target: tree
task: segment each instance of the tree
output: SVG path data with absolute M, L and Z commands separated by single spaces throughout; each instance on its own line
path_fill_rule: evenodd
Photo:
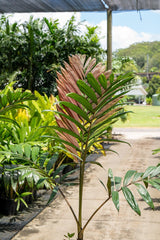
M 13 24 L 9 24 L 9 19 L 2 15 L 1 19 L 0 20 L 0 53 L 1 51 L 0 58 L 0 67 L 1 65 L 0 72 L 0 82 L 1 88 L 4 88 L 7 83 L 9 82 L 9 78 L 11 74 L 16 71 L 19 67 L 19 61 L 20 63 L 19 56 L 20 47 L 21 39 L 19 26 L 16 22 Z
M 130 57 L 135 60 L 136 63 L 139 68 L 138 70 L 141 72 L 142 71 L 146 71 L 146 67 L 148 67 L 148 71 L 149 70 L 155 67 L 158 69 L 160 69 L 159 58 L 160 50 L 159 52 L 160 47 L 160 43 L 159 41 L 156 41 L 152 42 L 145 42 L 132 44 L 132 45 L 125 49 L 120 49 L 115 52 L 115 55 L 118 57 Z
M 155 74 L 149 82 L 149 85 L 147 89 L 148 95 L 148 97 L 152 97 L 152 95 L 156 93 L 157 90 L 160 86 L 160 76 L 156 75 Z
M 118 57 L 114 56 L 113 61 L 113 72 L 117 74 L 129 72 L 137 72 L 138 70 L 138 68 L 135 61 L 132 58 L 128 57 Z
M 149 67 L 150 71 L 153 70 L 151 71 L 155 70 L 155 72 L 158 71 L 156 72 L 160 71 L 160 52 L 157 52 L 154 57 L 153 55 L 152 57 L 149 61 Z

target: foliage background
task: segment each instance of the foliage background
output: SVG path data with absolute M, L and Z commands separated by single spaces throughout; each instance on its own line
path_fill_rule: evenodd
M 115 52 L 114 51 L 113 70 L 120 72 L 120 73 L 126 71 L 132 71 L 136 73 L 140 73 L 143 72 L 147 74 L 147 73 L 152 72 L 159 73 L 160 71 L 160 42 L 158 41 L 153 41 L 155 42 L 150 42 L 136 43 L 125 49 L 120 49 Z M 142 77 L 142 83 L 147 92 L 147 97 L 152 97 L 152 95 L 158 93 L 159 95 L 160 81 L 160 76 L 156 74 L 157 75 L 153 75 L 151 79 L 149 79 L 146 77 Z
M 125 57 L 131 57 L 136 63 L 139 72 L 146 71 L 147 65 L 147 57 L 148 59 L 148 71 L 160 71 L 160 43 L 159 41 L 156 41 L 152 42 L 145 42 L 132 44 L 131 46 L 125 49 L 121 49 L 117 50 L 114 54 L 115 56 L 120 58 Z
M 81 23 L 76 24 L 75 18 L 74 16 L 67 22 L 63 28 L 60 27 L 58 20 L 53 21 L 45 18 L 42 20 L 38 19 L 34 20 L 32 16 L 29 21 L 19 25 L 17 22 L 10 24 L 9 19 L 2 15 L 0 19 L 0 71 L 0 89 L 4 88 L 10 81 L 10 76 L 16 73 L 16 83 L 15 87 L 21 87 L 32 91 L 37 90 L 40 94 L 45 92 L 48 96 L 52 93 L 57 94 L 56 85 L 56 71 L 59 71 L 60 67 L 64 61 L 68 61 L 68 56 L 79 53 L 84 54 L 88 57 L 96 57 L 98 63 L 101 59 L 101 56 L 104 52 L 101 47 L 97 33 L 97 27 L 92 27 L 86 26 L 86 32 L 83 34 L 80 33 L 80 27 Z

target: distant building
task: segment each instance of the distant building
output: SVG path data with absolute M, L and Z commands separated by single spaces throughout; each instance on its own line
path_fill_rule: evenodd
M 142 85 L 136 85 L 138 86 L 133 86 L 130 91 L 125 95 L 130 96 L 134 96 L 138 98 L 138 103 L 140 104 L 142 102 L 146 103 L 145 102 L 147 93 L 145 89 L 144 89 Z

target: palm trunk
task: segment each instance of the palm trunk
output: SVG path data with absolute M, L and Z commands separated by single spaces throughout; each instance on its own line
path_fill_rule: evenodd
M 78 219 L 79 223 L 77 227 L 78 227 L 78 239 L 76 240 L 83 240 L 83 234 L 81 230 L 82 230 L 82 205 L 83 199 L 82 201 L 83 197 L 83 191 L 84 175 L 84 171 L 85 163 L 84 161 L 80 163 L 80 176 L 79 191 L 79 212 Z
M 78 236 L 77 240 L 83 240 L 83 233 L 79 233 Z
M 85 164 L 87 155 L 88 147 L 88 141 L 90 134 L 91 124 L 88 132 L 88 136 L 86 140 L 85 147 L 84 151 L 83 152 L 81 157 L 82 161 L 80 163 L 80 169 L 79 182 L 80 180 L 79 185 L 79 211 L 78 220 L 79 224 L 77 226 L 78 232 L 78 236 L 77 240 L 83 240 L 84 231 L 81 229 L 83 229 L 82 222 L 82 210 L 83 196 L 83 192 L 84 178 Z M 83 148 L 85 146 L 82 146 L 82 150 Z
M 33 91 L 33 67 L 32 63 L 33 61 L 32 56 L 30 56 L 29 61 L 29 69 L 28 67 L 29 73 L 28 84 L 28 88 L 32 93 Z

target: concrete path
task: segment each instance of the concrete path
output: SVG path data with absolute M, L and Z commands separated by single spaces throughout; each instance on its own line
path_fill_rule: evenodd
M 143 127 L 145 128 L 115 128 L 113 129 L 113 133 L 120 134 L 122 134 L 124 138 L 129 139 L 140 139 L 145 138 L 149 137 L 148 138 L 152 137 L 155 138 L 160 137 L 160 128 L 147 128 Z
M 85 177 L 84 194 L 83 214 L 84 214 L 83 222 L 85 223 L 86 221 L 93 212 L 103 201 L 106 197 L 106 193 L 98 179 L 100 179 L 106 183 L 107 177 L 107 172 L 108 168 L 112 168 L 114 175 L 123 176 L 128 169 L 134 169 L 138 171 L 142 171 L 150 165 L 156 165 L 160 159 L 152 155 L 152 150 L 160 147 L 160 129 L 152 130 L 148 129 L 142 130 L 138 129 L 130 130 L 114 129 L 114 132 L 120 134 L 125 134 L 120 139 L 127 140 L 131 145 L 131 147 L 126 144 L 116 144 L 112 146 L 112 149 L 117 151 L 119 155 L 109 152 L 104 156 L 97 159 L 104 167 L 104 169 L 94 165 L 90 166 L 86 171 Z M 154 201 L 155 207 L 155 211 L 153 211 L 142 201 L 138 195 L 140 209 L 142 210 L 142 216 L 140 217 L 134 213 L 124 199 L 125 198 L 120 194 L 120 211 L 118 214 L 112 202 L 109 202 L 97 213 L 88 226 L 86 230 L 84 240 L 156 240 L 160 239 L 160 193 L 152 188 L 149 191 Z M 76 232 L 76 226 L 72 215 L 65 202 L 59 194 L 56 199 L 50 206 L 45 208 L 38 216 L 21 230 L 12 240 L 65 240 L 64 234 Z M 77 214 L 78 196 L 78 186 L 70 187 L 64 192 L 73 207 Z

